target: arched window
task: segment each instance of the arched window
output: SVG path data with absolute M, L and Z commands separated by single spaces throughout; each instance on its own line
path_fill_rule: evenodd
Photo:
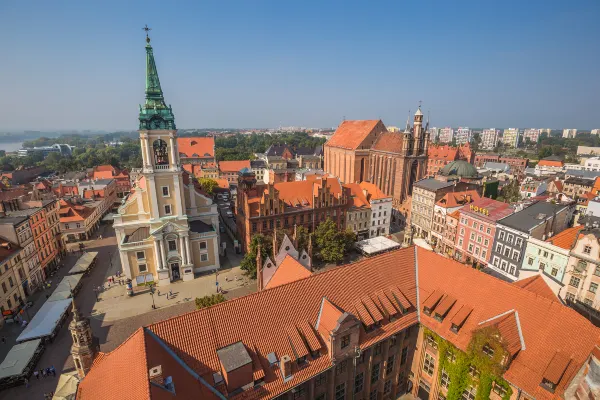
M 168 165 L 169 163 L 168 157 L 167 146 L 166 142 L 161 139 L 157 139 L 153 144 L 154 156 L 155 161 L 155 165 Z

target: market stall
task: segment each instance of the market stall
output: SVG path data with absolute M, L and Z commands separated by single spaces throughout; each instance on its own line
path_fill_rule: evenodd
M 67 275 L 83 274 L 87 274 L 95 266 L 97 258 L 98 252 L 85 252 L 77 261 L 75 265 L 71 269 Z
M 19 385 L 24 384 L 25 377 L 29 379 L 33 371 L 43 352 L 44 348 L 41 340 L 37 339 L 13 346 L 0 366 L 0 390 Z
M 68 309 L 71 304 L 71 299 L 62 299 L 64 300 L 46 301 L 33 318 L 27 325 L 17 339 L 17 343 L 43 338 L 44 342 L 51 341 L 57 334 L 67 317 Z

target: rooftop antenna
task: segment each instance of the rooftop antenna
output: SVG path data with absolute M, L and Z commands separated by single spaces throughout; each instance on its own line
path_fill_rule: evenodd
M 146 33 L 146 41 L 149 45 L 150 42 L 149 33 L 150 30 L 153 30 L 147 26 L 147 23 L 144 28 L 142 28 Z

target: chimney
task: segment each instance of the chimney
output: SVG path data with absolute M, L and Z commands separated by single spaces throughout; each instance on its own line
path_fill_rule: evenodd
M 158 385 L 162 386 L 164 385 L 164 381 L 162 373 L 162 369 L 161 365 L 159 365 L 154 367 L 149 370 L 149 381 Z
M 283 355 L 280 360 L 281 370 L 283 378 L 286 380 L 291 377 L 292 373 L 292 361 L 289 355 Z

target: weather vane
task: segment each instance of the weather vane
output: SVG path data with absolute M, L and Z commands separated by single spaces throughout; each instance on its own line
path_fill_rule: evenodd
M 147 23 L 144 28 L 142 28 L 146 33 L 146 39 L 147 43 L 150 43 L 149 32 L 151 30 L 153 30 L 147 26 Z
M 421 104 L 422 102 L 420 99 L 419 101 L 419 108 L 421 108 Z

